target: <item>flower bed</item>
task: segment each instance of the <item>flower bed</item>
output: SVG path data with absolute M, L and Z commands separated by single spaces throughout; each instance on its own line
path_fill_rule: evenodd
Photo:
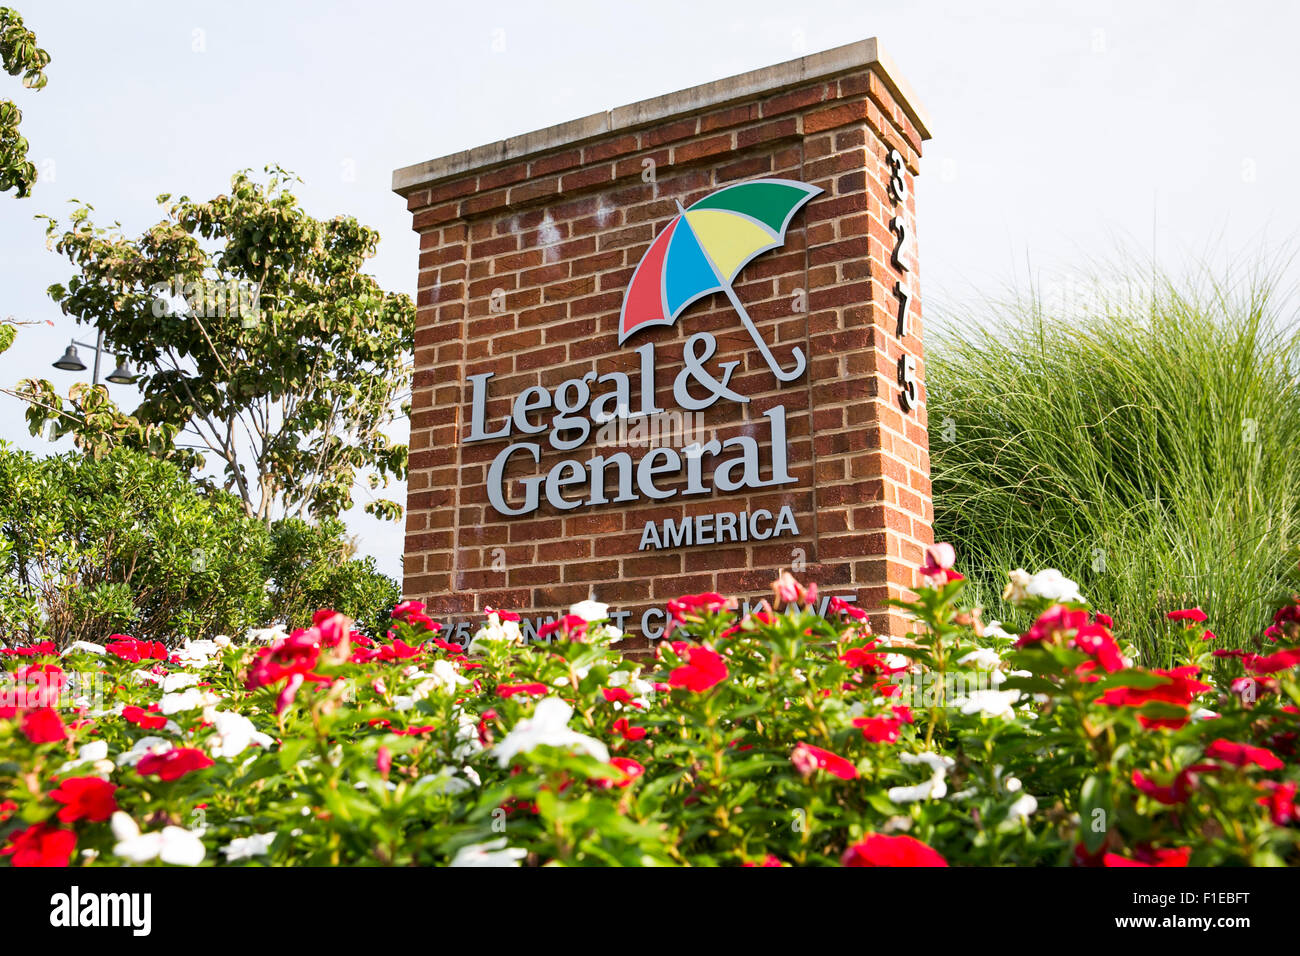
M 1135 667 L 1104 614 L 1089 610 L 1073 584 L 1053 572 L 1014 572 L 1007 593 L 1027 615 L 1019 636 L 960 604 L 964 587 L 950 548 L 935 546 L 910 611 L 917 633 L 893 644 L 872 636 L 861 611 L 832 597 L 825 619 L 812 612 L 817 593 L 784 574 L 774 583 L 774 604 L 742 618 L 721 594 L 693 595 L 668 603 L 673 628 L 651 661 L 623 656 L 603 605 L 585 601 L 545 629 L 543 646 L 524 646 L 515 615 L 493 610 L 467 649 L 446 641 L 418 601 L 397 606 L 388 640 L 377 643 L 353 631 L 344 616 L 321 610 L 309 628 L 188 642 L 175 649 L 118 635 L 105 644 L 7 649 L 0 693 L 0 858 L 14 865 L 227 864 L 518 865 L 522 864 L 938 866 L 968 864 L 1165 866 L 1300 863 L 1297 742 L 1300 725 L 1300 603 L 1287 604 L 1253 649 L 1215 650 L 1203 613 L 1191 608 L 1168 615 L 1184 656 L 1166 669 Z

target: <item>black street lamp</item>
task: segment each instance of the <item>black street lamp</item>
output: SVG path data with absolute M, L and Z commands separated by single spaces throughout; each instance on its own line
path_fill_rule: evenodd
M 103 332 L 99 331 L 95 345 L 73 340 L 60 358 L 53 363 L 54 368 L 70 371 L 84 371 L 87 367 L 81 360 L 77 351 L 77 346 L 93 349 L 95 357 L 92 384 L 99 384 L 100 360 L 103 349 Z M 115 384 L 133 384 L 137 377 L 125 360 L 119 359 L 118 366 L 106 377 L 106 381 Z

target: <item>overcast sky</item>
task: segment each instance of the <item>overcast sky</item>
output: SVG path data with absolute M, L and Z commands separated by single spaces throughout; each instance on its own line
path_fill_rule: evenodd
M 299 196 L 313 215 L 353 214 L 385 237 L 372 271 L 387 288 L 414 293 L 417 245 L 403 201 L 389 191 L 394 168 L 868 37 L 879 36 L 929 112 L 933 125 L 918 183 L 918 238 L 926 316 L 940 322 L 938 306 L 998 294 L 1033 275 L 1043 284 L 1089 258 L 1109 255 L 1120 243 L 1175 270 L 1204 257 L 1284 248 L 1295 239 L 1300 201 L 1300 141 L 1294 100 L 1300 85 L 1300 6 L 1281 2 L 1156 2 L 1020 3 L 770 0 L 631 3 L 254 2 L 8 0 L 52 55 L 48 88 L 34 95 L 0 75 L 0 97 L 15 99 L 42 178 L 29 200 L 0 197 L 0 314 L 56 324 L 22 330 L 14 347 L 0 358 L 0 384 L 45 374 L 63 391 L 77 378 L 48 367 L 74 333 L 87 339 L 45 296 L 46 287 L 71 275 L 65 260 L 46 250 L 38 213 L 64 215 L 71 196 L 94 204 L 99 218 L 136 233 L 161 218 L 153 198 L 163 192 L 207 198 L 224 190 L 234 169 L 278 163 L 304 178 Z M 384 571 L 399 576 L 402 528 L 358 516 L 350 524 Z M 54 447 L 27 434 L 18 402 L 0 396 L 0 437 L 45 454 Z M 113 386 L 129 409 L 131 389 Z

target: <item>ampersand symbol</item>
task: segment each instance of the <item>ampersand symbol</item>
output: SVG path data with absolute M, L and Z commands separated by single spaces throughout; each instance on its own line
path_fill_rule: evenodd
M 715 337 L 706 331 L 694 335 L 686 342 L 683 351 L 684 366 L 675 379 L 673 389 L 675 400 L 680 407 L 690 410 L 699 410 L 709 407 L 722 397 L 738 403 L 746 403 L 750 400 L 730 389 L 727 384 L 739 363 L 739 361 L 721 362 L 722 375 L 721 382 L 705 368 L 705 363 L 716 353 L 717 345 Z M 709 390 L 709 397 L 699 400 L 690 394 L 687 385 L 691 380 Z

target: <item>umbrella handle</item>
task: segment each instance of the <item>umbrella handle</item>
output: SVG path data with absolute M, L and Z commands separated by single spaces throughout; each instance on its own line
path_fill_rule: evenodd
M 730 301 L 739 314 L 744 325 L 749 332 L 760 352 L 774 375 L 779 381 L 788 382 L 799 378 L 805 371 L 807 364 L 805 355 L 799 346 L 795 346 L 792 353 L 795 361 L 794 368 L 788 371 L 781 368 L 730 284 L 726 283 L 724 287 Z

